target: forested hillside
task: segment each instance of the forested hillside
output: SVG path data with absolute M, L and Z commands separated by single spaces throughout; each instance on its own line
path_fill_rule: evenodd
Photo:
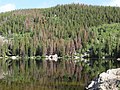
M 66 55 L 70 55 L 74 54 L 77 50 L 77 52 L 83 52 L 89 49 L 92 49 L 91 55 L 101 57 L 103 54 L 109 56 L 117 56 L 120 52 L 120 34 L 119 36 L 120 30 L 120 8 L 118 7 L 113 7 L 95 6 L 91 6 L 80 4 L 69 4 L 67 5 L 58 5 L 54 7 L 43 9 L 35 9 L 17 10 L 0 14 L 0 34 L 5 37 L 9 40 L 7 43 L 1 41 L 1 52 L 0 51 L 1 56 L 5 55 L 7 53 L 14 55 L 26 56 L 33 56 L 51 54 L 55 54 L 56 52 L 59 56 Z M 2 43 L 4 43 L 4 45 L 2 45 Z
M 108 24 L 104 24 L 104 25 L 97 27 L 93 27 L 89 29 L 89 35 L 91 36 L 90 39 L 91 37 L 93 38 L 89 40 L 88 45 L 87 43 L 87 48 L 92 48 L 93 51 L 92 54 L 97 56 L 100 57 L 106 56 L 109 57 L 109 56 L 112 57 L 116 57 L 114 56 L 119 57 L 120 55 L 120 24 L 110 24 L 110 25 Z

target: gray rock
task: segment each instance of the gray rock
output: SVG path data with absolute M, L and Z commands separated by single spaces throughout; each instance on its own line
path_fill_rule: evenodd
M 120 87 L 120 68 L 116 68 L 118 69 L 110 69 L 106 71 L 108 72 L 104 72 L 100 74 L 98 78 L 92 81 L 88 86 L 88 87 L 85 88 L 88 90 L 118 90 Z

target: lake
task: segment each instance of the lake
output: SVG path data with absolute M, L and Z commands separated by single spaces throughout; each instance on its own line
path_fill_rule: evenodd
M 119 64 L 119 62 L 114 59 L 104 59 L 106 60 L 100 59 L 96 59 L 80 60 L 82 59 L 75 60 L 70 58 L 64 59 L 62 59 L 62 58 L 57 61 L 52 61 L 41 59 L 32 59 L 22 58 L 18 60 L 6 59 L 1 59 L 0 62 L 0 90 L 84 90 L 85 88 L 91 80 L 95 78 L 102 72 L 107 70 L 107 69 L 120 67 Z

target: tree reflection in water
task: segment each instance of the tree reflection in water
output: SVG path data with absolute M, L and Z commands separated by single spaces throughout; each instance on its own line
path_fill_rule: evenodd
M 15 61 L 8 59 L 10 60 L 0 60 L 0 86 L 1 90 L 23 90 L 63 90 L 83 90 L 86 85 L 88 84 L 90 80 L 96 77 L 99 73 L 108 69 L 111 68 L 119 67 L 118 63 L 117 63 L 113 60 L 90 60 L 89 63 L 81 62 L 79 59 L 79 62 L 74 61 L 76 60 L 68 59 L 61 59 L 56 62 L 57 61 L 41 60 L 38 59 L 34 60 L 27 59 L 13 60 Z

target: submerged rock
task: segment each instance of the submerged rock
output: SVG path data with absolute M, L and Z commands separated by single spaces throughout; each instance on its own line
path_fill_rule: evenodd
M 101 73 L 97 79 L 92 81 L 91 82 L 88 86 L 88 87 L 85 88 L 88 90 L 118 90 L 120 87 L 119 88 L 120 80 L 120 68 L 116 68 L 118 69 L 110 69 L 106 71 L 108 72 L 105 72 Z

